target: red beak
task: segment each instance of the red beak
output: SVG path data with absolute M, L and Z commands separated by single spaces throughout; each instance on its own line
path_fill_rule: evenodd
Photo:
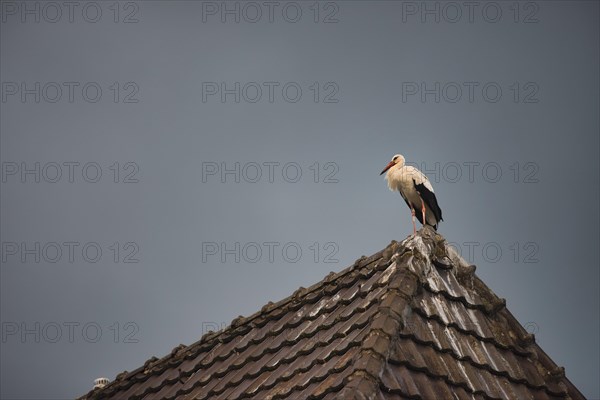
M 390 161 L 382 171 L 380 174 L 381 176 L 384 173 L 393 166 L 396 164 L 392 161 Z

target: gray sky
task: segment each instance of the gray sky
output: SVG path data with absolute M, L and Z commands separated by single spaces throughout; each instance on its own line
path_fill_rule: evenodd
M 444 217 L 439 231 L 473 263 L 484 282 L 506 301 L 509 309 L 588 398 L 599 398 L 599 77 L 599 9 L 597 1 L 496 2 L 473 3 L 362 1 L 253 3 L 176 1 L 47 3 L 1 1 L 1 245 L 1 395 L 3 399 L 56 399 L 78 396 L 92 388 L 94 378 L 133 370 L 153 355 L 161 357 L 177 345 L 194 343 L 208 329 L 222 328 L 239 315 L 247 315 L 304 287 L 411 233 L 410 214 L 399 195 L 389 192 L 379 172 L 396 152 L 424 170 L 433 182 Z

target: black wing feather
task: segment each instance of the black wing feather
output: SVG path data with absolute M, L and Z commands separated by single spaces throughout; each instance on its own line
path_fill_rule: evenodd
M 434 215 L 436 219 L 436 229 L 437 227 L 437 223 L 443 220 L 442 217 L 442 212 L 438 204 L 435 194 L 431 191 L 423 184 L 417 184 L 413 179 L 413 182 L 417 191 L 420 195 L 426 205 L 430 208 Z M 422 217 L 420 217 L 419 220 L 423 225 Z M 416 213 L 419 218 L 418 213 Z

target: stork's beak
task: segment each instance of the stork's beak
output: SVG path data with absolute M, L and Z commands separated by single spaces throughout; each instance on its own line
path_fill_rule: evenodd
M 392 161 L 390 161 L 382 171 L 380 174 L 381 176 L 384 173 L 393 166 L 396 164 Z

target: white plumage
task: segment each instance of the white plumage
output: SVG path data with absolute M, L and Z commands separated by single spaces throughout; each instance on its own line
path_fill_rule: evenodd
M 437 229 L 437 225 L 442 219 L 442 213 L 435 196 L 433 188 L 427 176 L 415 167 L 405 165 L 405 159 L 402 155 L 396 154 L 380 174 L 387 172 L 386 177 L 388 186 L 390 190 L 399 192 L 411 210 L 411 214 L 413 219 L 413 229 L 416 233 L 415 215 L 423 225 L 427 224 Z M 420 213 L 415 213 L 415 209 L 421 211 Z

